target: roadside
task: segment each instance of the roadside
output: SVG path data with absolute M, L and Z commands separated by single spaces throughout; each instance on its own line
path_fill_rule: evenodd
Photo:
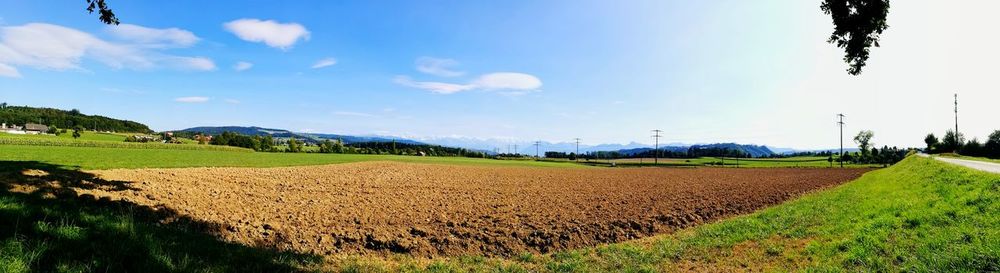
M 954 158 L 949 157 L 935 156 L 931 156 L 920 152 L 919 156 L 930 157 L 942 161 L 966 167 L 988 172 L 996 173 L 1000 173 L 1000 164 L 982 161 L 971 160 Z

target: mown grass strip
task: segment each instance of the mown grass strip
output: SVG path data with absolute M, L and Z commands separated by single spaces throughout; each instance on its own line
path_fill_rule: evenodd
M 290 153 L 244 152 L 204 150 L 164 149 L 134 149 L 91 147 L 46 146 L 24 145 L 0 145 L 0 161 L 14 162 L 33 161 L 88 170 L 124 168 L 169 168 L 192 167 L 272 167 L 331 164 L 372 161 L 387 161 L 442 164 L 496 166 L 582 168 L 586 166 L 569 163 L 547 162 L 516 160 L 499 160 L 459 157 L 432 157 L 385 155 L 343 154 Z
M 238 147 L 211 145 L 179 144 L 153 143 L 119 142 L 103 140 L 94 140 L 76 139 L 52 136 L 50 137 L 38 137 L 10 135 L 0 135 L 0 145 L 45 146 L 73 147 L 112 148 L 129 149 L 161 149 L 184 150 L 201 150 L 220 151 L 243 152 L 253 152 L 253 150 Z

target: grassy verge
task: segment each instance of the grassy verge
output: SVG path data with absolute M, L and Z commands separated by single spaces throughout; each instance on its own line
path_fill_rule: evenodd
M 104 148 L 150 149 L 196 150 L 228 151 L 249 152 L 253 150 L 243 148 L 226 146 L 210 145 L 184 144 L 148 143 L 124 142 L 124 136 L 120 140 L 111 140 L 114 135 L 110 136 L 100 136 L 106 134 L 98 133 L 90 133 L 90 137 L 85 138 L 75 139 L 64 134 L 59 136 L 49 135 L 22 135 L 0 134 L 0 145 L 42 146 L 81 147 Z
M 330 261 L 328 269 L 345 272 L 615 272 L 697 271 L 716 272 L 747 271 L 878 272 L 993 272 L 1000 270 L 1000 176 L 951 165 L 930 159 L 912 156 L 892 167 L 871 172 L 859 179 L 833 189 L 808 195 L 799 199 L 749 215 L 734 218 L 666 235 L 630 242 L 544 255 L 523 254 L 507 259 L 468 257 L 432 260 L 392 257 L 385 259 L 354 257 Z
M 165 149 L 139 149 L 19 145 L 0 145 L 0 161 L 35 161 L 55 165 L 75 167 L 81 169 L 146 168 L 199 167 L 211 166 L 216 167 L 266 167 L 331 164 L 382 160 L 404 162 L 471 165 L 508 166 L 559 167 L 586 167 L 581 165 L 553 162 L 509 160 L 498 160 L 458 157 L 428 157 L 384 155 L 337 154 L 276 153 Z
M 592 160 L 588 162 L 581 160 L 581 164 L 603 165 L 610 165 L 612 161 L 617 166 L 629 167 L 644 166 L 690 167 L 698 166 L 735 167 L 763 168 L 772 167 L 792 167 L 819 168 L 840 167 L 837 162 L 831 163 L 827 161 L 827 157 L 805 156 L 800 157 L 778 158 L 741 158 L 737 160 L 736 158 L 704 157 L 687 159 L 665 158 L 659 159 L 657 164 L 653 164 L 653 158 L 645 158 L 641 159 L 635 158 L 608 160 Z M 845 164 L 844 167 L 859 168 L 881 167 L 881 165 L 873 164 Z

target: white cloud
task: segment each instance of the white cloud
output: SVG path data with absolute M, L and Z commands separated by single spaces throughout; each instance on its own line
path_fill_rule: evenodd
M 313 65 L 312 64 L 311 68 L 316 69 L 335 65 L 337 62 L 337 60 L 333 58 L 326 58 L 318 61 Z
M 0 63 L 0 77 L 20 78 L 21 76 L 18 70 L 14 67 Z
M 0 27 L 0 64 L 10 67 L 27 66 L 42 69 L 60 70 L 73 69 L 81 69 L 80 65 L 83 59 L 95 60 L 116 69 L 125 68 L 140 70 L 164 67 L 182 70 L 194 70 L 201 71 L 214 70 L 215 66 L 212 60 L 202 57 L 188 57 L 163 54 L 156 47 L 163 41 L 152 41 L 155 43 L 117 43 L 105 41 L 90 34 L 74 29 L 56 25 L 40 23 L 32 23 L 18 26 Z
M 451 70 L 448 68 L 458 65 L 457 61 L 450 59 L 444 59 L 429 57 L 421 57 L 416 60 L 416 69 L 423 73 L 443 77 L 455 77 L 463 75 L 466 72 Z
M 479 88 L 490 90 L 504 90 L 527 91 L 536 90 L 542 86 L 542 82 L 537 77 L 523 73 L 505 72 L 499 72 L 482 75 L 472 83 Z
M 307 40 L 310 34 L 308 30 L 302 25 L 295 23 L 280 23 L 273 20 L 264 20 L 245 18 L 232 21 L 224 24 L 224 28 L 233 33 L 242 40 L 253 42 L 262 42 L 271 47 L 277 48 L 285 50 L 293 46 L 299 40 Z
M 109 26 L 108 31 L 114 36 L 120 39 L 137 43 L 149 47 L 157 48 L 176 47 L 189 47 L 201 40 L 191 32 L 186 30 L 175 28 L 158 29 L 129 24 L 122 24 L 117 26 Z
M 174 100 L 175 102 L 188 103 L 203 103 L 209 101 L 209 97 L 195 96 L 192 96 L 188 97 L 183 97 L 175 98 Z
M 253 64 L 249 62 L 243 61 L 241 61 L 234 64 L 233 69 L 237 71 L 244 71 L 249 69 L 253 67 Z
M 209 71 L 217 69 L 214 62 L 210 59 L 203 57 L 188 57 L 172 56 L 170 57 L 164 58 L 164 63 L 168 65 L 177 69 L 188 69 L 200 71 Z
M 224 102 L 231 104 L 240 104 L 241 102 L 241 101 L 234 99 L 224 99 Z
M 444 82 L 415 81 L 407 76 L 398 76 L 393 79 L 395 83 L 405 86 L 429 91 L 440 94 L 451 94 L 464 91 L 473 90 L 500 91 L 500 93 L 507 95 L 520 95 L 536 91 L 542 86 L 541 80 L 534 76 L 528 74 L 511 72 L 496 72 L 482 75 L 467 84 L 444 83 Z
M 342 111 L 338 111 L 333 113 L 335 115 L 343 116 L 362 117 L 376 117 L 376 115 L 366 113 L 356 112 Z

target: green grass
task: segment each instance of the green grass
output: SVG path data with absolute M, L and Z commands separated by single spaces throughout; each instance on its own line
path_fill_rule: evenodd
M 88 131 L 83 131 L 80 138 L 73 138 L 71 130 L 66 133 L 57 136 L 44 134 L 36 135 L 24 135 L 0 133 L 0 138 L 32 139 L 43 140 L 60 140 L 69 141 L 76 140 L 99 141 L 120 142 L 124 142 L 126 135 L 114 133 L 107 133 Z
M 912 156 L 892 167 L 870 172 L 859 179 L 830 190 L 819 192 L 749 215 L 733 218 L 671 234 L 630 242 L 543 255 L 521 255 L 508 259 L 444 259 L 431 261 L 408 258 L 392 258 L 388 260 L 356 258 L 332 262 L 330 268 L 344 272 L 359 269 L 388 272 L 405 269 L 417 272 L 432 272 L 442 267 L 461 272 L 648 272 L 695 269 L 713 272 L 742 271 L 873 272 L 1000 272 L 1000 175 L 982 172 L 928 159 Z
M 617 166 L 630 167 L 635 166 L 657 166 L 680 167 L 708 166 L 729 167 L 751 167 L 755 168 L 766 167 L 796 167 L 819 168 L 826 168 L 831 167 L 831 163 L 827 161 L 827 157 L 809 156 L 802 156 L 800 157 L 778 158 L 742 158 L 738 160 L 736 158 L 704 157 L 688 159 L 662 158 L 654 165 L 652 158 L 636 159 L 624 159 L 612 160 Z M 609 160 L 593 160 L 589 163 L 581 160 L 582 164 L 605 165 L 610 165 Z M 877 167 L 882 165 L 868 164 L 845 164 L 845 167 Z M 833 162 L 832 167 L 839 167 L 839 163 Z
M 252 152 L 253 150 L 237 147 L 210 145 L 184 144 L 169 144 L 156 142 L 148 143 L 143 143 L 127 142 L 114 140 L 114 134 L 95 133 L 79 139 L 75 139 L 65 134 L 59 136 L 49 135 L 17 135 L 4 133 L 0 135 L 0 145 L 47 146 L 82 147 L 107 148 L 153 149 L 197 150 L 232 151 Z
M 586 167 L 581 165 L 552 162 L 509 160 L 499 160 L 458 157 L 429 157 L 385 155 L 290 153 L 242 152 L 199 150 L 159 149 L 138 149 L 82 147 L 7 145 L 0 145 L 0 161 L 36 161 L 48 164 L 73 167 L 86 170 L 124 168 L 163 168 L 212 166 L 217 167 L 267 167 L 328 164 L 386 160 L 390 161 L 424 163 L 470 165 L 554 167 Z

